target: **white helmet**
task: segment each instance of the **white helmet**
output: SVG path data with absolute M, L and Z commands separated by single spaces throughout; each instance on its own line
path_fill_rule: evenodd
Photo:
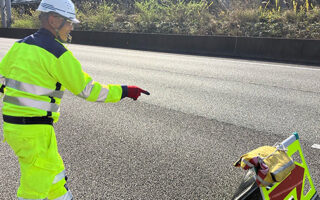
M 37 11 L 46 12 L 44 13 L 52 12 L 56 13 L 70 20 L 74 23 L 78 23 L 80 22 L 76 17 L 75 7 L 72 1 L 70 0 L 42 0 L 37 10 Z

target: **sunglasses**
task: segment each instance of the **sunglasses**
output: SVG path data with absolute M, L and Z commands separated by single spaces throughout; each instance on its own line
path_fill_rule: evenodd
M 59 15 L 52 15 L 55 17 L 60 18 L 66 21 L 69 25 L 73 26 L 73 22 L 69 19 L 61 16 Z

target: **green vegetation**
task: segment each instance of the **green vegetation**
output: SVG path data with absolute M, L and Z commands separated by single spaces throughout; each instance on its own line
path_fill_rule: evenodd
M 12 9 L 13 22 L 12 27 L 13 28 L 35 28 L 40 26 L 40 21 L 38 20 L 39 12 L 38 12 L 31 10 L 28 11 L 29 14 L 19 14 L 17 9 Z
M 109 0 L 107 4 L 102 0 L 97 1 L 81 0 L 76 2 L 78 9 L 78 17 L 82 23 L 76 26 L 75 30 L 113 31 L 122 32 L 151 33 L 176 34 L 197 35 L 217 35 L 240 36 L 269 37 L 295 38 L 314 39 L 320 39 L 320 9 L 317 4 L 313 5 L 309 0 L 297 1 L 293 0 L 284 6 L 279 0 L 269 1 L 263 4 L 256 0 L 234 0 L 227 6 L 216 0 L 133 0 L 129 1 L 121 0 L 115 1 Z M 28 14 L 19 14 L 17 9 L 13 10 L 14 23 L 11 27 L 20 28 L 37 28 L 39 25 L 37 12 L 29 10 Z

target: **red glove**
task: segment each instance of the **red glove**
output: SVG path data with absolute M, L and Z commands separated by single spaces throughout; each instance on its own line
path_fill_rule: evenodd
M 151 95 L 150 94 L 149 92 L 142 89 L 136 86 L 122 86 L 122 88 L 123 90 L 121 99 L 127 97 L 134 99 L 132 100 L 137 100 L 138 98 L 141 94 L 142 93 L 147 95 Z

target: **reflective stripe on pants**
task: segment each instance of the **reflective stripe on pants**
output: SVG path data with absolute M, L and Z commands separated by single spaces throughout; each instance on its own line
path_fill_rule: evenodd
M 53 200 L 72 200 L 72 195 L 71 191 L 67 191 L 67 193 L 62 196 L 55 199 Z
M 54 199 L 55 200 L 72 200 L 73 197 L 71 191 L 67 191 L 64 195 Z M 45 199 L 27 199 L 19 197 L 18 196 L 18 200 L 47 200 Z
M 53 184 L 55 184 L 62 180 L 64 177 L 65 179 L 66 174 L 65 176 L 65 170 L 62 171 L 62 172 L 55 176 L 55 178 L 53 182 Z

